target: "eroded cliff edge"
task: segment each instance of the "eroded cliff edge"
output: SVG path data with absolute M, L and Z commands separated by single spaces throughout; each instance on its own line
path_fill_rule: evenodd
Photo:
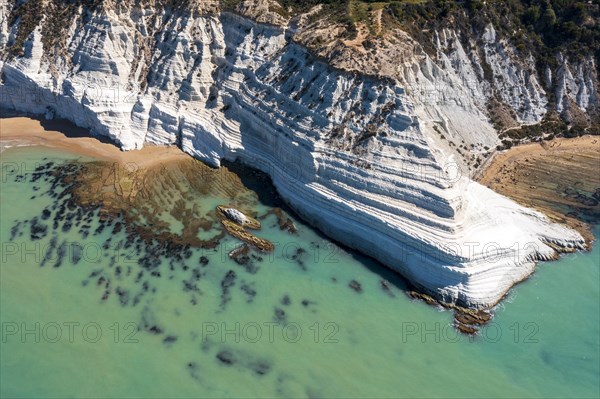
M 69 26 L 53 39 L 44 20 L 55 14 L 47 10 L 45 17 L 27 21 L 25 14 L 12 19 L 10 10 L 2 10 L 2 80 L 0 106 L 65 118 L 97 134 L 111 137 L 127 151 L 147 144 L 176 145 L 195 157 L 217 167 L 222 159 L 240 160 L 269 174 L 280 193 L 301 215 L 330 236 L 377 259 L 401 273 L 421 289 L 443 301 L 473 307 L 495 304 L 512 285 L 530 275 L 536 260 L 556 257 L 556 251 L 584 248 L 584 239 L 573 231 L 478 184 L 469 177 L 499 143 L 498 133 L 490 121 L 489 102 L 497 101 L 512 110 L 511 117 L 520 124 L 540 122 L 547 112 L 548 98 L 533 60 L 522 59 L 511 44 L 499 37 L 490 23 L 469 49 L 464 47 L 456 32 L 445 28 L 437 33 L 435 57 L 423 50 L 423 46 L 399 29 L 376 42 L 376 51 L 364 51 L 336 34 L 336 28 L 311 19 L 311 12 L 290 19 L 272 12 L 272 2 L 242 1 L 234 13 L 222 11 L 219 3 L 213 2 L 176 7 L 150 2 L 141 7 L 137 2 L 81 2 L 67 9 Z M 584 114 L 597 110 L 597 72 L 593 56 L 573 64 L 563 58 L 562 72 L 563 104 Z M 332 40 L 316 44 L 310 41 L 324 28 Z M 9 51 L 22 38 L 22 52 L 10 55 Z M 20 25 L 33 24 L 24 39 Z M 43 2 L 61 12 L 56 2 Z M 493 68 L 491 81 L 483 69 Z

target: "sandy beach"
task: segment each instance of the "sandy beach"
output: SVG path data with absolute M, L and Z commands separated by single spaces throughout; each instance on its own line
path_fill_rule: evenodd
M 507 151 L 496 154 L 476 180 L 496 191 L 526 206 L 540 210 L 556 221 L 565 223 L 579 230 L 587 239 L 591 239 L 589 229 L 580 219 L 596 219 L 600 213 L 600 206 L 597 198 L 600 194 L 600 136 L 584 136 L 570 139 L 561 138 L 539 143 L 532 143 L 514 147 Z
M 66 150 L 73 153 L 93 157 L 102 160 L 124 163 L 134 163 L 141 167 L 150 168 L 165 162 L 189 158 L 189 156 L 176 147 L 164 147 L 145 145 L 143 149 L 124 152 L 119 149 L 115 144 L 89 136 L 89 132 L 66 121 L 49 121 L 34 119 L 27 117 L 11 117 L 9 118 L 0 118 L 0 140 L 4 142 L 10 142 L 14 145 L 38 145 Z

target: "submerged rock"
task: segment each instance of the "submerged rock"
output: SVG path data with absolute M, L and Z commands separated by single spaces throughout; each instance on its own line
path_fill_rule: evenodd
M 221 220 L 221 222 L 226 231 L 233 236 L 253 246 L 262 251 L 270 252 L 274 250 L 274 245 L 269 241 L 258 237 L 252 234 L 246 230 L 241 226 L 228 220 Z
M 223 364 L 229 366 L 233 365 L 235 363 L 235 359 L 232 353 L 232 352 L 224 350 L 217 353 L 216 358 Z
M 358 281 L 354 280 L 352 280 L 348 285 L 350 288 L 359 293 L 363 292 L 362 291 L 362 286 Z

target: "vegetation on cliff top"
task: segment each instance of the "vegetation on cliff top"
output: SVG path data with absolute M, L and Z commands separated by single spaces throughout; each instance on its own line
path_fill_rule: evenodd
M 423 43 L 431 40 L 431 33 L 443 27 L 456 27 L 471 28 L 479 32 L 490 22 L 506 37 L 511 38 L 521 51 L 545 52 L 554 54 L 559 50 L 577 56 L 595 51 L 596 58 L 600 56 L 600 0 L 583 1 L 579 0 L 468 0 L 461 1 L 439 0 L 400 0 L 392 1 L 370 0 L 278 0 L 287 16 L 293 13 L 305 11 L 318 4 L 324 5 L 324 13 L 329 13 L 334 19 L 347 21 L 350 26 L 359 23 L 371 24 L 372 11 L 383 10 L 383 17 L 388 24 L 393 23 L 412 34 L 416 39 Z

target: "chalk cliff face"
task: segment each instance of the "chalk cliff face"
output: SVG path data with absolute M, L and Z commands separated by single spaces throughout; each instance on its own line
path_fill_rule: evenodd
M 237 13 L 220 12 L 214 4 L 197 5 L 188 12 L 174 12 L 156 7 L 137 8 L 128 2 L 115 2 L 95 11 L 80 6 L 65 32 L 63 53 L 45 52 L 41 23 L 25 38 L 23 56 L 3 56 L 0 106 L 68 119 L 98 135 L 110 136 L 126 150 L 140 149 L 145 143 L 180 146 L 184 151 L 216 167 L 223 159 L 238 160 L 268 173 L 282 196 L 311 223 L 334 238 L 377 259 L 404 275 L 420 288 L 445 301 L 470 306 L 487 306 L 497 302 L 512 285 L 531 273 L 535 260 L 554 257 L 556 247 L 580 248 L 585 244 L 580 235 L 479 185 L 469 177 L 498 144 L 498 135 L 485 113 L 493 84 L 520 124 L 541 121 L 549 99 L 532 60 L 519 60 L 511 46 L 497 36 L 492 25 L 487 27 L 477 50 L 464 48 L 453 30 L 438 31 L 436 58 L 426 54 L 414 40 L 400 30 L 371 56 L 338 39 L 322 43 L 321 52 L 311 40 L 324 27 L 303 16 L 290 20 L 272 12 L 267 1 L 244 1 Z M 597 106 L 597 80 L 593 58 L 574 64 L 565 59 L 557 76 L 544 76 L 555 83 L 563 109 L 578 107 L 580 113 Z M 19 19 L 11 25 L 5 9 L 0 44 L 5 51 L 17 36 Z M 485 75 L 480 58 L 484 56 L 493 73 L 491 82 Z

